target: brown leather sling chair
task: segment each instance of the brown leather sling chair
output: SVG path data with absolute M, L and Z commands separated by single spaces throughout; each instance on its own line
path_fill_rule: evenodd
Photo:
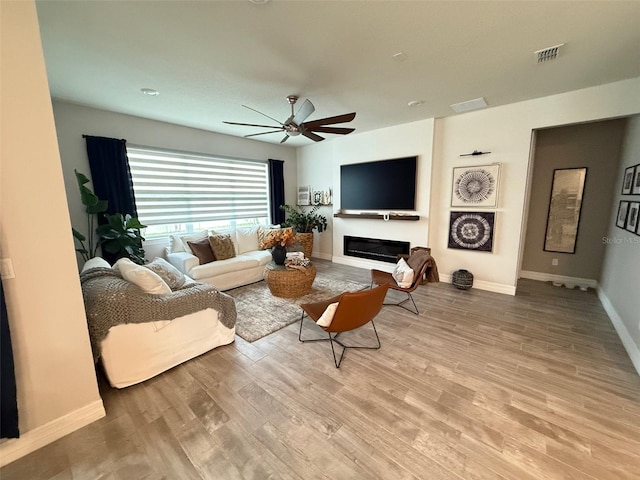
M 406 293 L 408 297 L 397 303 L 386 303 L 383 305 L 390 305 L 399 306 L 417 315 L 420 313 L 411 294 L 422 282 L 423 278 L 430 267 L 434 264 L 431 256 L 426 251 L 417 251 L 410 255 L 407 262 L 414 271 L 414 276 L 410 287 L 400 287 L 391 273 L 375 269 L 371 269 L 371 286 L 387 284 L 390 289 Z M 409 301 L 413 304 L 413 309 L 409 308 L 403 304 Z
M 380 312 L 388 289 L 388 285 L 383 285 L 375 288 L 356 292 L 348 292 L 321 302 L 305 304 L 300 305 L 303 311 L 300 326 L 299 340 L 303 342 L 326 341 L 330 342 L 336 368 L 339 368 L 345 353 L 348 348 L 371 349 L 380 349 L 380 341 L 373 320 Z M 328 338 L 302 339 L 302 329 L 306 313 L 316 324 L 329 305 L 338 302 L 331 324 L 326 327 L 320 327 L 328 334 Z M 371 346 L 345 345 L 338 337 L 341 333 L 359 328 L 371 321 L 377 345 Z M 338 360 L 334 347 L 334 342 L 344 348 Z

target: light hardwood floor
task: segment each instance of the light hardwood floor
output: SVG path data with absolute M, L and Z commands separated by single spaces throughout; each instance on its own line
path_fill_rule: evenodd
M 640 479 L 640 380 L 595 293 L 555 287 L 541 282 L 523 280 L 515 297 L 475 290 L 461 291 L 446 283 L 423 285 L 413 294 L 422 313 L 418 317 L 396 307 L 384 307 L 376 322 L 383 347 L 378 351 L 349 350 L 339 371 L 333 366 L 328 343 L 298 343 L 298 322 L 251 344 L 237 338 L 234 344 L 219 348 L 137 386 L 115 391 L 101 380 L 106 417 L 1 469 L 1 480 L 24 479 L 306 479 L 504 479 L 527 480 L 554 479 Z M 368 271 L 319 261 L 318 270 L 331 270 L 346 279 L 368 282 Z M 370 332 L 365 328 L 355 335 L 366 341 Z

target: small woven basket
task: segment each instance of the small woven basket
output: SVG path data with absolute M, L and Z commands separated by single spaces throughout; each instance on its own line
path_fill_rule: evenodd
M 265 280 L 272 295 L 285 298 L 289 298 L 300 297 L 310 293 L 313 282 L 316 276 L 316 267 L 312 264 L 303 269 L 276 269 L 266 268 L 264 274 Z
M 296 239 L 300 244 L 302 246 L 305 257 L 310 259 L 312 254 L 313 242 L 314 238 L 312 233 L 296 233 Z
M 473 274 L 467 270 L 461 269 L 454 272 L 452 276 L 452 283 L 455 287 L 459 289 L 466 290 L 471 288 L 473 284 Z

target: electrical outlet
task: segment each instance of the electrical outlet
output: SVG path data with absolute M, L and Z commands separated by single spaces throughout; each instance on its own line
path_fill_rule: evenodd
M 552 266 L 558 266 L 558 260 L 559 259 L 556 258 L 552 259 L 552 263 L 551 261 Z
M 15 278 L 15 276 L 11 259 L 0 259 L 0 275 L 2 279 L 8 279 Z

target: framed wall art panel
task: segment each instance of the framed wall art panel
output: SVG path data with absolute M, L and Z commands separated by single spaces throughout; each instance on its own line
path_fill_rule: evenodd
M 626 167 L 624 175 L 621 195 L 628 195 L 632 194 L 633 187 L 634 183 L 634 174 L 637 166 Z
M 544 251 L 575 254 L 582 203 L 587 172 L 587 168 L 570 168 L 568 169 L 554 169 L 545 237 Z
M 453 183 L 451 203 L 451 207 L 496 207 L 499 182 L 500 164 L 468 167 L 457 167 L 453 169 Z
M 493 250 L 493 242 L 495 222 L 495 212 L 456 212 L 452 211 L 450 214 L 450 222 L 448 248 L 490 252 Z
M 634 179 L 632 183 L 632 188 L 631 193 L 634 195 L 640 195 L 640 164 L 639 164 L 635 166 L 635 168 Z
M 616 220 L 616 226 L 620 228 L 625 229 L 626 227 L 629 208 L 629 201 L 620 201 L 617 215 Z
M 639 219 L 640 202 L 629 202 L 628 212 L 627 216 L 626 229 L 627 230 L 633 233 L 637 233 L 638 229 Z

